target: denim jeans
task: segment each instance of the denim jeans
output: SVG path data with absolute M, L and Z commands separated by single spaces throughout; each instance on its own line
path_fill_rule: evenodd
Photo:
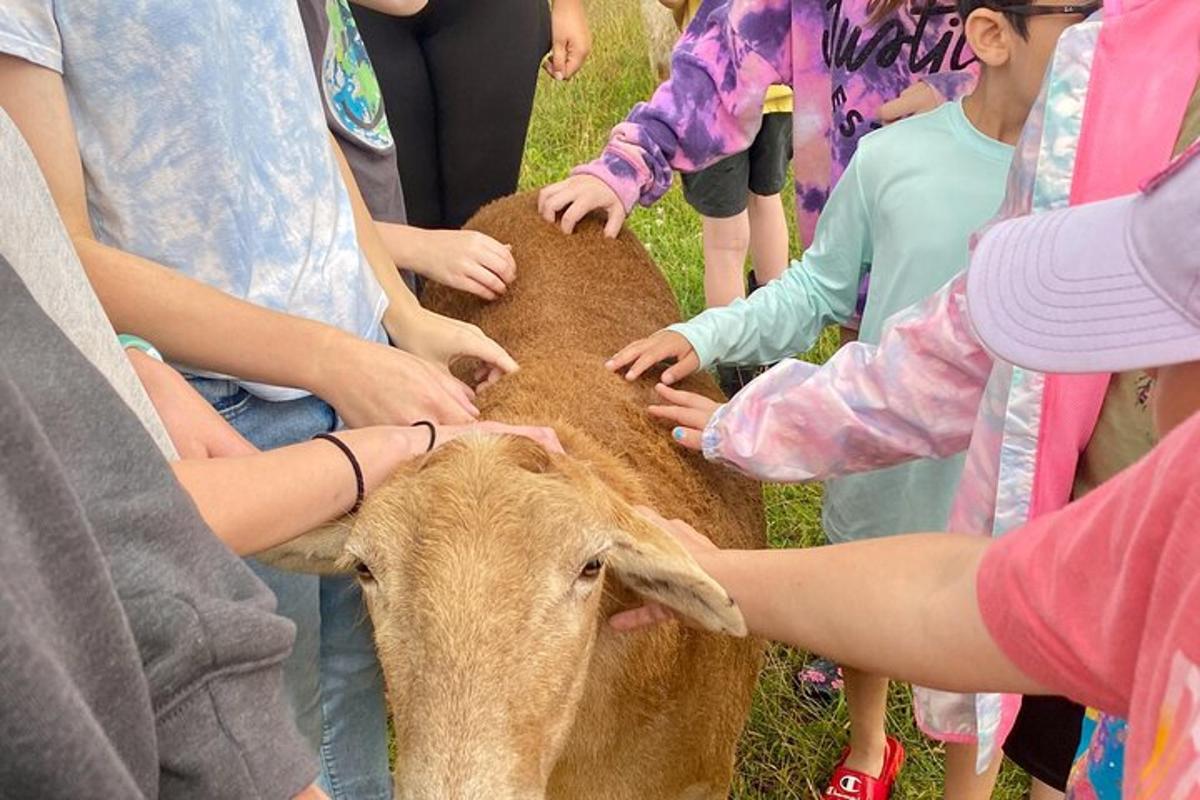
M 297 634 L 292 654 L 284 665 L 285 684 L 301 733 L 308 739 L 321 761 L 320 785 L 333 800 L 390 800 L 393 791 L 388 766 L 386 715 L 382 676 L 375 651 L 372 628 L 357 584 L 348 577 L 321 577 L 284 572 L 248 558 L 248 564 L 276 595 L 279 613 L 295 622 Z M 262 400 L 231 381 L 191 377 L 190 382 L 230 424 L 257 447 L 266 450 L 308 440 L 315 434 L 334 430 L 338 423 L 334 409 L 314 396 L 279 403 Z

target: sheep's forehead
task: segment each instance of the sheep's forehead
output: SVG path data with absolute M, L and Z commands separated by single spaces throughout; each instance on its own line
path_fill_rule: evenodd
M 573 561 L 601 551 L 611 539 L 611 531 L 599 520 L 585 493 L 570 479 L 561 474 L 539 475 L 502 461 L 469 463 L 475 459 L 458 458 L 418 474 L 416 481 L 384 488 L 395 495 L 363 518 L 355 530 L 361 547 L 391 560 L 452 561 L 473 557 L 502 565 L 516 562 L 548 569 L 575 567 Z M 500 563 L 493 559 L 497 553 L 504 555 Z

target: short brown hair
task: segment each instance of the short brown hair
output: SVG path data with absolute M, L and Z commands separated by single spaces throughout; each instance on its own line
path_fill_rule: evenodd
M 903 6 L 910 2 L 910 0 L 868 0 L 867 8 L 869 20 L 872 24 L 877 23 Z

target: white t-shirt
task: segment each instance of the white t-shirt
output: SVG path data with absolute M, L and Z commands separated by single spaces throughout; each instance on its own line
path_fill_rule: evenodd
M 333 154 L 296 0 L 5 0 L 0 20 L 0 50 L 62 73 L 84 167 L 91 222 L 100 241 L 166 265 L 232 295 L 267 308 L 325 322 L 364 338 L 378 340 L 386 298 L 358 245 L 352 209 Z M 280 400 L 304 394 L 248 384 L 259 396 Z

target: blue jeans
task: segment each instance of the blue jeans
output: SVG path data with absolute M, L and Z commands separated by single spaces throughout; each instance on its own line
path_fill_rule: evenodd
M 248 558 L 248 564 L 276 595 L 279 613 L 295 622 L 297 634 L 292 654 L 284 665 L 285 684 L 300 730 L 321 758 L 320 785 L 333 800 L 390 800 L 393 791 L 388 766 L 388 746 L 383 681 L 373 641 L 373 631 L 357 584 L 347 577 L 321 577 L 284 572 Z M 255 396 L 231 381 L 192 377 L 190 382 L 239 432 L 260 449 L 266 450 L 309 440 L 315 434 L 336 429 L 338 421 L 332 407 L 313 396 L 285 402 L 269 402 Z

